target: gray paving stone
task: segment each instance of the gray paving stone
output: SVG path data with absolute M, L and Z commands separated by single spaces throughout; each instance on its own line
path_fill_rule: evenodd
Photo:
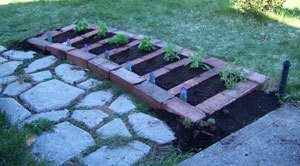
M 89 79 L 77 85 L 77 87 L 87 90 L 95 87 L 101 84 L 103 82 L 93 79 Z
M 143 138 L 148 139 L 155 142 L 159 144 L 164 144 L 169 143 L 174 140 L 176 139 L 176 138 L 173 133 L 165 123 L 158 119 L 143 113 L 134 113 L 136 114 L 129 115 L 129 123 L 132 125 L 133 129 L 137 135 Z
M 113 95 L 111 91 L 109 90 L 105 90 L 107 91 L 101 91 L 93 92 L 88 95 L 77 105 L 76 104 L 76 108 L 85 107 L 89 107 L 89 108 L 93 107 L 102 106 L 108 102 L 110 102 L 112 99 Z
M 0 57 L 0 64 L 8 61 L 8 60 L 2 57 Z
M 101 138 L 105 139 L 110 138 L 115 136 L 128 137 L 132 137 L 132 136 L 121 119 L 119 118 L 117 118 L 106 124 L 97 130 L 96 132 Z
M 10 96 L 16 96 L 20 94 L 28 89 L 32 87 L 33 86 L 29 83 L 21 83 L 17 81 L 12 83 L 11 83 L 4 89 L 3 94 Z
M 133 141 L 124 146 L 113 149 L 110 149 L 106 146 L 103 147 L 92 153 L 86 157 L 85 156 L 84 161 L 85 165 L 90 166 L 98 166 L 99 164 L 102 166 L 128 166 L 132 165 L 140 160 L 147 154 L 148 154 L 151 148 L 147 145 L 138 141 Z
M 69 115 L 69 110 L 65 109 L 65 110 L 54 111 L 41 113 L 35 114 L 30 117 L 23 122 L 23 124 L 30 123 L 37 120 L 44 119 L 52 121 L 56 123 L 63 119 L 67 118 Z
M 0 78 L 0 84 L 8 84 L 17 80 L 17 77 L 15 76 L 6 76 L 8 77 L 4 77 Z
M 108 117 L 108 115 L 100 110 L 75 110 L 72 115 L 71 117 L 75 120 L 81 122 L 82 122 L 90 129 L 95 127 L 102 122 L 104 118 Z
M 38 137 L 33 144 L 31 152 L 41 159 L 45 159 L 53 162 L 57 165 L 61 165 L 66 161 L 79 154 L 86 149 L 91 146 L 96 145 L 93 139 L 89 133 L 73 125 L 68 122 L 64 122 L 59 124 L 55 125 L 54 132 L 47 132 Z
M 57 58 L 53 56 L 49 56 L 45 57 L 38 59 L 34 61 L 30 64 L 29 65 L 28 67 L 24 69 L 25 73 L 31 73 L 39 70 L 44 69 L 54 64 L 57 60 Z
M 35 86 L 29 90 L 25 92 L 20 95 L 20 99 L 23 101 L 31 107 L 37 112 L 42 112 L 60 109 L 64 107 L 66 107 L 75 99 L 80 95 L 86 93 L 82 90 L 69 85 L 58 80 L 54 79 L 55 80 L 50 80 L 39 84 Z
M 285 105 L 277 110 L 271 112 L 249 125 L 226 137 L 220 141 L 190 158 L 179 164 L 181 166 L 218 165 L 231 165 L 235 166 L 244 165 L 299 165 L 300 161 L 300 141 L 300 132 L 299 128 L 300 122 L 300 110 L 294 107 L 287 105 Z
M 4 46 L 0 45 L 0 53 L 7 50 Z
M 112 111 L 121 115 L 125 113 L 127 113 L 135 109 L 136 107 L 133 103 L 129 98 L 127 95 L 122 95 L 118 97 L 109 107 Z
M 15 60 L 20 60 L 31 59 L 35 57 L 33 56 L 37 53 L 33 51 L 26 51 L 28 52 L 15 50 L 10 50 L 5 52 L 4 51 L 3 56 L 4 56 L 10 59 Z
M 21 64 L 23 63 L 21 62 L 15 61 L 11 61 L 0 65 L 0 77 L 3 77 L 13 74 L 17 67 Z
M 31 114 L 28 110 L 18 103 L 15 99 L 11 98 L 0 98 L 0 110 L 1 112 L 5 112 L 11 124 L 15 124 L 21 122 L 26 118 L 30 116 Z
M 73 84 L 75 81 L 76 83 L 84 80 L 87 79 L 85 71 L 81 70 L 83 69 L 79 67 L 74 65 L 66 64 L 61 64 L 55 68 L 55 73 L 64 81 L 68 83 Z
M 43 71 L 31 74 L 30 75 L 33 81 L 40 82 L 41 82 L 48 79 L 52 78 L 52 76 L 51 72 L 47 70 L 48 71 Z

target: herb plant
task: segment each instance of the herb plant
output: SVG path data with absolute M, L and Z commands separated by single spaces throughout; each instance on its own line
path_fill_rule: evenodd
M 108 30 L 108 27 L 106 23 L 104 22 L 99 22 L 97 23 L 97 27 L 98 33 L 96 34 L 100 37 L 105 37 Z
M 139 49 L 143 51 L 148 51 L 155 50 L 155 48 L 154 44 L 151 43 L 151 38 L 149 37 L 144 37 L 140 42 L 140 44 L 138 46 Z
M 247 77 L 247 73 L 242 69 L 241 68 L 237 68 L 231 65 L 227 65 L 220 72 L 219 70 L 220 79 L 225 82 L 225 85 L 227 89 L 231 89 L 235 88 L 238 82 L 241 81 L 246 81 Z
M 84 17 L 82 20 L 77 20 L 73 23 L 77 26 L 73 29 L 77 32 L 81 32 L 85 30 L 89 29 L 88 22 Z
M 119 45 L 128 43 L 129 41 L 129 37 L 123 34 L 118 34 L 116 35 L 109 40 L 109 44 L 115 44 Z
M 165 61 L 171 61 L 171 62 L 173 61 L 180 60 L 180 56 L 177 54 L 181 53 L 181 51 L 176 49 L 176 46 L 172 44 L 167 44 L 165 48 L 164 49 L 165 53 L 164 58 Z
M 207 54 L 207 52 L 206 52 L 203 50 L 193 55 L 189 55 L 189 59 L 192 61 L 190 67 L 193 68 L 199 68 L 201 66 L 203 70 L 210 70 L 210 67 L 203 62 L 205 62 L 204 59 L 200 58 L 203 56 Z
M 186 128 L 191 128 L 193 126 L 192 121 L 191 119 L 186 117 L 186 118 L 183 119 L 183 124 L 185 127 Z

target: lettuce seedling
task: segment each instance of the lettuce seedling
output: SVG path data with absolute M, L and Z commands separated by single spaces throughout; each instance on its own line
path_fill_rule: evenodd
M 144 37 L 140 42 L 140 44 L 138 46 L 139 49 L 143 51 L 149 51 L 154 50 L 156 49 L 153 43 L 151 43 L 151 38 L 149 37 Z
M 164 47 L 165 54 L 163 58 L 166 61 L 171 61 L 171 62 L 173 61 L 180 60 L 179 52 L 180 54 L 181 52 L 181 51 L 176 49 L 176 46 L 172 44 L 167 44 L 165 48 Z

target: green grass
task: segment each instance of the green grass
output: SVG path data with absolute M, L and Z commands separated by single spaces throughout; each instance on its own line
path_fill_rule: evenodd
M 30 149 L 26 144 L 25 140 L 26 140 L 27 133 L 23 131 L 17 130 L 19 129 L 15 126 L 11 126 L 8 122 L 6 118 L 4 113 L 0 113 L 0 165 L 14 165 L 25 166 L 29 165 L 33 166 L 44 165 L 48 165 L 45 161 L 40 162 L 36 161 L 32 155 L 30 153 Z
M 134 32 L 151 36 L 195 50 L 199 47 L 206 49 L 210 54 L 230 62 L 237 60 L 241 61 L 241 65 L 249 68 L 266 75 L 271 78 L 265 86 L 265 90 L 272 89 L 277 87 L 281 72 L 282 64 L 283 60 L 290 60 L 292 64 L 288 82 L 288 91 L 295 99 L 300 100 L 300 78 L 298 75 L 300 68 L 300 20 L 299 16 L 300 2 L 296 0 L 290 0 L 287 4 L 287 9 L 277 13 L 269 13 L 264 16 L 246 15 L 239 12 L 232 5 L 228 0 L 214 1 L 216 0 L 191 0 L 187 1 L 179 0 L 155 0 L 151 1 L 135 0 L 118 0 L 114 1 L 94 0 L 54 0 L 50 1 L 37 1 L 33 2 L 4 4 L 0 6 L 0 19 L 1 23 L 0 32 L 1 39 L 0 44 L 7 46 L 16 41 L 30 37 L 40 32 L 55 29 L 71 23 L 76 19 L 87 18 L 90 22 L 103 21 L 107 22 L 110 26 Z

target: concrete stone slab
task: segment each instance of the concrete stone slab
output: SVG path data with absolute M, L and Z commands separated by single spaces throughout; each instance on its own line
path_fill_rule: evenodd
M 113 96 L 112 92 L 109 90 L 105 90 L 107 91 L 101 91 L 93 92 L 88 95 L 77 105 L 76 104 L 76 108 L 85 107 L 89 107 L 89 108 L 93 107 L 102 106 L 107 103 L 111 101 Z
M 54 79 L 54 80 L 47 81 L 39 84 L 24 93 L 20 94 L 20 99 L 30 106 L 31 107 L 37 112 L 43 112 L 62 108 L 67 106 L 75 99 L 80 95 L 84 94 L 85 93 L 83 90 L 73 87 L 58 80 Z
M 133 129 L 138 136 L 155 142 L 159 144 L 164 144 L 169 143 L 177 138 L 175 137 L 174 133 L 171 130 L 165 123 L 160 120 L 156 118 L 143 113 L 136 113 L 128 116 L 129 120 L 129 123 L 132 125 Z
M 65 109 L 65 110 L 54 111 L 41 113 L 35 114 L 30 117 L 23 122 L 23 124 L 30 123 L 34 121 L 44 119 L 55 122 L 56 123 L 63 119 L 67 118 L 69 115 L 69 110 Z
M 17 96 L 28 89 L 32 87 L 33 86 L 29 83 L 21 83 L 17 81 L 12 83 L 11 83 L 4 89 L 3 94 L 10 96 Z
M 0 82 L 1 86 L 3 84 L 8 84 L 17 80 L 17 77 L 15 76 L 6 76 L 8 77 L 4 77 L 0 78 Z
M 108 115 L 100 110 L 75 110 L 72 115 L 71 118 L 79 122 L 83 122 L 89 129 L 90 127 L 90 129 L 95 127 L 102 122 L 104 118 L 108 117 Z
M 64 81 L 71 84 L 79 82 L 84 80 L 87 79 L 85 71 L 82 70 L 82 68 L 74 65 L 66 64 L 61 64 L 55 68 L 55 73 Z
M 23 63 L 21 62 L 15 61 L 11 61 L 0 65 L 0 77 L 8 76 L 9 75 L 13 74 L 17 67 L 21 64 Z
M 2 57 L 0 57 L 0 64 L 8 61 L 8 60 Z
M 40 82 L 41 82 L 48 79 L 52 78 L 52 75 L 50 71 L 48 69 L 47 71 L 43 71 L 31 74 L 30 75 L 33 81 Z
M 300 123 L 300 110 L 294 107 L 285 104 L 283 107 L 268 114 L 251 124 L 225 138 L 224 139 L 192 157 L 179 164 L 181 166 L 218 165 L 290 165 L 298 165 L 300 162 L 300 145 L 299 147 L 300 133 L 299 127 Z
M 34 61 L 30 64 L 29 65 L 28 67 L 24 69 L 25 73 L 31 73 L 39 70 L 44 69 L 54 64 L 57 60 L 57 58 L 53 56 L 49 56 L 45 57 L 38 59 Z
M 73 125 L 68 122 L 64 122 L 59 124 L 55 125 L 54 132 L 47 132 L 38 137 L 34 143 L 31 152 L 41 159 L 45 159 L 55 163 L 55 165 L 61 165 L 66 161 L 79 154 L 86 149 L 91 146 L 96 145 L 93 139 L 89 133 Z
M 127 95 L 122 95 L 118 97 L 109 107 L 112 111 L 121 115 L 122 114 L 127 113 L 135 109 L 136 107 L 133 103 L 129 98 Z
M 10 59 L 15 60 L 20 60 L 31 59 L 35 57 L 33 56 L 37 53 L 33 51 L 26 51 L 28 52 L 15 50 L 10 50 L 5 52 L 4 51 L 3 56 L 4 56 Z
M 0 45 L 0 53 L 7 50 L 4 46 Z
M 21 122 L 26 118 L 30 116 L 31 114 L 28 110 L 18 103 L 15 99 L 11 98 L 0 98 L 0 111 L 5 113 L 7 115 L 8 119 L 11 124 L 15 124 Z
M 77 87 L 87 90 L 95 87 L 101 84 L 103 82 L 93 79 L 89 79 L 77 85 Z
M 105 139 L 110 138 L 115 136 L 128 137 L 132 137 L 132 136 L 121 119 L 119 118 L 117 118 L 115 119 L 98 129 L 96 132 L 100 137 L 101 138 Z
M 147 145 L 138 141 L 134 141 L 124 146 L 113 149 L 110 149 L 106 146 L 103 147 L 92 153 L 86 157 L 84 159 L 84 164 L 90 166 L 98 166 L 101 162 L 101 166 L 128 166 L 132 165 L 140 160 L 147 154 L 148 154 L 151 148 Z

